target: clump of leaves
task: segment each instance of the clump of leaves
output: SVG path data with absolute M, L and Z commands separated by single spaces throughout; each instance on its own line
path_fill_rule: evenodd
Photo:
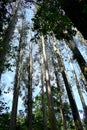
M 44 1 L 40 3 L 37 9 L 37 14 L 36 12 L 34 19 L 33 17 L 34 25 L 34 30 L 37 30 L 38 33 L 42 33 L 44 35 L 49 34 L 47 33 L 52 34 L 54 33 L 57 39 L 71 39 L 74 34 L 75 36 L 75 32 L 72 27 L 73 25 L 69 18 L 66 16 L 64 10 L 62 10 L 62 9 L 58 2 L 56 1 L 48 0 L 44 0 Z

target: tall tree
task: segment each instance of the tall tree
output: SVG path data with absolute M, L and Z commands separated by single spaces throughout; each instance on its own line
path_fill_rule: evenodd
M 39 52 L 40 56 L 39 60 L 41 72 L 41 86 L 42 100 L 42 108 L 43 116 L 44 130 L 48 130 L 47 125 L 47 120 L 46 111 L 45 98 L 44 85 L 44 67 L 42 62 L 44 62 L 40 60 L 43 59 L 42 56 L 42 47 L 41 46 L 43 45 L 39 45 Z
M 66 121 L 63 109 L 63 105 L 62 98 L 62 93 L 60 88 L 58 75 L 58 71 L 56 71 L 55 65 L 56 67 L 55 62 L 53 58 L 52 61 L 54 67 L 54 71 L 56 79 L 57 86 L 58 90 L 58 99 L 59 97 L 60 106 L 59 106 L 62 119 L 63 129 L 63 130 L 67 130 Z M 53 55 L 53 57 L 54 57 L 54 56 Z
M 56 120 L 54 112 L 53 102 L 51 89 L 50 82 L 49 74 L 48 70 L 47 57 L 46 58 L 45 44 L 44 38 L 42 35 L 42 42 L 43 54 L 45 69 L 46 83 L 46 89 L 48 102 L 49 114 L 50 122 L 51 130 L 57 130 L 56 121 Z
M 11 129 L 15 130 L 16 128 L 16 121 L 17 111 L 18 101 L 19 89 L 20 83 L 19 85 L 20 79 L 20 67 L 21 65 L 20 60 L 21 46 L 21 42 L 19 45 L 19 50 L 17 62 L 16 69 L 15 79 L 14 84 L 14 88 L 13 92 L 14 90 L 13 94 L 13 98 L 12 109 L 10 123 L 10 129 L 8 130 L 13 130 Z
M 10 53 L 11 46 L 10 43 L 9 43 L 12 37 L 15 27 L 15 24 L 16 26 L 18 15 L 17 17 L 18 13 L 19 6 L 21 6 L 21 4 L 22 0 L 18 1 L 16 6 L 14 6 L 14 14 L 12 10 L 11 15 L 13 15 L 13 16 L 9 18 L 9 22 L 7 24 L 6 23 L 7 27 L 6 29 L 5 27 L 5 23 L 6 21 L 7 23 L 6 18 L 5 19 L 4 23 L 2 21 L 2 24 L 4 24 L 4 27 L 2 26 L 4 28 L 5 28 L 5 32 L 4 30 L 3 37 L 1 39 L 3 40 L 1 40 L 0 55 L 0 77 L 2 73 L 3 73 L 4 69 L 9 67 L 9 64 L 5 65 L 6 58 L 6 54 Z M 7 3 L 3 4 L 3 2 L 1 2 L 3 5 L 4 6 L 0 5 L 4 8 L 1 8 L 6 10 L 6 8 L 8 8 L 6 4 L 8 3 L 5 1 Z M 6 17 L 6 15 L 8 13 L 2 12 L 3 16 Z
M 10 130 L 13 130 L 11 129 L 15 130 L 16 128 L 16 118 L 17 114 L 18 100 L 19 95 L 20 83 L 21 72 L 22 64 L 23 53 L 25 48 L 26 44 L 24 40 L 25 36 L 24 31 L 25 30 L 24 21 L 22 21 L 22 30 L 20 30 L 19 34 L 20 32 L 19 45 L 17 57 L 16 66 L 15 78 L 14 81 L 14 85 L 13 96 L 12 109 L 10 123 Z
M 70 64 L 72 72 L 74 77 L 74 81 L 76 82 L 77 89 L 82 103 L 83 108 L 85 115 L 85 121 L 86 123 L 87 115 L 87 107 L 82 93 L 81 86 L 78 81 L 77 76 L 75 72 L 74 65 L 73 64 L 70 56 L 65 42 L 64 41 L 65 45 L 65 46 L 68 57 Z
M 83 130 L 83 128 L 79 115 L 76 103 L 72 93 L 71 87 L 68 81 L 68 77 L 67 76 L 66 77 L 67 73 L 65 73 L 65 69 L 62 63 L 61 56 L 60 58 L 60 53 L 58 49 L 58 48 L 55 47 L 56 43 L 56 40 L 54 36 L 54 46 L 53 44 L 54 48 L 54 49 L 56 53 L 58 61 L 58 63 L 60 67 L 61 72 L 65 85 L 66 89 L 70 104 L 72 111 L 74 122 L 75 122 L 76 130 Z
M 86 62 L 78 48 L 73 40 L 71 42 L 71 39 L 68 43 L 67 41 L 68 46 L 69 46 L 73 53 L 73 56 L 77 61 L 83 73 L 86 80 L 87 80 L 87 75 L 86 71 L 87 65 L 86 67 Z M 87 89 L 87 88 L 86 87 L 86 89 Z
M 27 88 L 28 88 L 28 128 L 30 130 L 34 129 L 32 128 L 32 41 L 31 40 L 29 45 L 29 67 L 28 67 L 28 84 L 27 84 Z M 31 36 L 31 32 L 30 32 L 30 36 Z M 30 30 L 31 31 L 31 30 Z

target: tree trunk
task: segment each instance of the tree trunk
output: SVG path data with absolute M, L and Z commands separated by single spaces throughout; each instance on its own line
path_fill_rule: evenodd
M 74 67 L 69 54 L 67 48 L 66 43 L 64 41 L 65 45 L 65 46 L 68 57 L 72 71 L 74 78 L 74 79 L 76 83 L 77 88 L 80 98 L 83 108 L 85 115 L 86 119 L 85 117 L 85 121 L 87 124 L 87 107 L 82 93 L 81 86 L 79 84 L 76 73 L 75 72 Z
M 56 124 L 56 120 L 54 112 L 53 102 L 51 89 L 49 76 L 48 67 L 46 54 L 45 47 L 44 38 L 42 35 L 42 43 L 43 51 L 43 55 L 45 67 L 46 83 L 46 89 L 48 102 L 49 114 L 50 122 L 51 130 L 57 130 Z
M 25 22 L 23 18 L 22 21 L 22 28 L 20 33 L 19 31 L 20 35 L 19 46 L 18 52 L 17 56 L 18 55 L 16 63 L 16 69 L 15 78 L 14 85 L 13 96 L 12 109 L 10 123 L 10 129 L 8 130 L 16 130 L 16 118 L 17 114 L 18 100 L 19 95 L 20 83 L 20 79 L 21 73 L 22 63 L 23 53 L 26 45 L 25 42 L 24 38 L 25 38 L 24 32 L 25 28 L 24 23 Z
M 44 94 L 45 96 L 44 89 L 44 79 L 43 75 L 44 73 L 44 69 L 41 59 L 42 59 L 41 55 L 42 55 L 40 51 L 40 44 L 39 46 L 39 52 L 40 56 L 39 61 L 41 73 L 41 85 L 42 99 L 42 108 L 43 116 L 43 120 L 44 130 L 48 130 L 47 123 L 46 109 L 45 101 Z
M 58 73 L 55 68 L 55 62 L 53 58 L 52 57 L 53 68 L 54 66 L 54 71 L 56 79 L 57 86 L 58 90 L 58 94 L 59 92 L 58 96 L 60 103 L 60 107 L 59 105 L 60 109 L 61 116 L 62 118 L 63 130 L 67 130 L 66 122 L 63 109 L 62 105 L 62 101 L 61 94 L 62 93 L 60 89 L 59 82 Z
M 76 45 L 73 41 L 69 41 L 69 43 L 68 44 L 74 55 L 74 58 L 77 60 L 80 67 L 84 76 L 87 82 L 87 72 L 86 68 L 87 68 L 86 64 L 87 64 L 79 50 Z M 87 92 L 87 87 L 86 90 Z
M 60 55 L 59 49 L 55 47 L 56 43 L 56 39 L 54 37 L 54 43 L 53 48 L 54 46 L 54 51 L 55 51 L 57 56 L 59 67 L 60 65 L 61 72 L 65 85 L 66 89 L 70 104 L 72 111 L 73 117 L 75 124 L 76 130 L 83 130 L 83 129 L 79 115 L 76 103 L 72 93 L 71 87 L 69 83 L 68 82 L 67 77 L 65 73 L 65 69 L 62 62 Z
M 17 17 L 18 13 L 19 6 L 21 5 L 21 1 L 23 0 L 18 0 L 17 4 L 16 5 L 16 9 L 14 6 L 14 13 L 11 14 L 13 14 L 12 18 L 11 18 L 7 29 L 3 38 L 3 42 L 5 47 L 5 51 L 3 52 L 4 51 L 0 51 L 0 62 L 5 61 L 6 57 L 6 54 L 10 51 L 10 47 L 9 43 L 12 37 L 15 27 L 15 26 L 17 22 L 18 16 Z M 4 68 L 4 66 L 3 63 L 1 67 L 0 65 L 0 76 L 1 78 L 1 73 L 2 75 Z
M 21 33 L 19 44 L 18 58 L 17 60 L 16 67 L 15 79 L 14 84 L 14 88 L 13 92 L 14 90 L 13 94 L 13 98 L 12 109 L 10 123 L 10 129 L 8 130 L 16 130 L 16 119 L 17 113 L 18 99 L 19 94 L 20 82 L 20 76 L 21 64 L 22 52 L 23 54 L 22 45 L 22 35 Z
M 63 130 L 67 130 L 67 127 L 65 117 L 62 105 L 62 100 L 59 101 L 61 101 L 60 104 L 60 111 L 62 119 L 63 126 Z
M 29 50 L 30 50 L 29 57 L 29 66 L 28 79 L 28 88 L 27 86 L 28 90 L 28 130 L 32 130 L 32 41 L 30 41 L 30 45 Z M 30 33 L 31 33 L 31 32 L 30 31 Z
M 75 100 L 72 93 L 72 90 L 70 89 L 71 87 L 68 82 L 66 76 L 65 72 L 63 71 L 62 70 L 62 75 L 64 80 L 66 89 L 68 96 L 70 104 L 72 111 L 73 116 L 75 124 L 76 130 L 83 130 L 82 124 L 80 119 L 78 111 Z
M 44 129 L 44 130 L 48 130 L 47 126 L 47 122 L 46 109 L 45 101 L 44 96 L 45 92 L 44 94 L 44 89 L 43 76 L 43 68 L 41 64 L 41 86 L 42 90 L 41 88 L 42 92 L 42 107 L 43 117 Z

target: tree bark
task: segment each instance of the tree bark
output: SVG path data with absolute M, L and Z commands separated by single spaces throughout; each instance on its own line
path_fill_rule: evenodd
M 65 117 L 62 105 L 62 100 L 59 101 L 61 101 L 60 104 L 60 111 L 62 119 L 63 126 L 63 130 L 67 130 L 66 120 Z
M 63 130 L 67 130 L 66 122 L 63 109 L 62 104 L 61 91 L 59 84 L 59 82 L 58 73 L 55 68 L 55 63 L 53 58 L 52 57 L 53 68 L 54 66 L 54 71 L 56 79 L 57 86 L 58 90 L 58 94 L 59 92 L 58 97 L 60 102 L 60 106 L 59 106 L 62 119 L 63 129 Z
M 79 84 L 76 73 L 75 72 L 74 67 L 69 54 L 67 48 L 66 43 L 64 42 L 66 50 L 70 64 L 71 68 L 74 78 L 74 79 L 76 83 L 77 88 L 80 98 L 83 108 L 85 115 L 85 121 L 87 124 L 87 107 L 82 93 L 81 86 Z
M 29 50 L 31 51 L 29 52 L 29 70 L 28 70 L 28 85 L 27 85 L 27 88 L 28 88 L 28 130 L 31 130 L 34 129 L 32 128 L 32 41 L 30 41 Z M 30 32 L 30 35 L 31 35 L 31 32 Z M 31 31 L 31 30 L 30 30 Z
M 1 51 L 0 52 L 0 59 L 1 63 L 3 60 L 4 62 L 6 58 L 6 54 L 10 51 L 10 47 L 9 43 L 12 37 L 15 27 L 15 26 L 17 22 L 18 17 L 17 14 L 18 16 L 18 11 L 19 7 L 21 4 L 22 0 L 18 0 L 18 3 L 16 0 L 16 7 L 14 7 L 14 11 L 13 12 L 15 13 L 12 13 L 13 15 L 10 20 L 8 27 L 3 38 L 3 42 L 5 47 L 5 52 Z M 1 78 L 1 73 L 2 75 L 4 69 L 4 65 L 2 66 L 0 66 L 0 76 Z
M 87 64 L 79 50 L 74 42 L 70 40 L 68 44 L 74 55 L 74 57 L 77 61 L 81 69 L 84 76 L 87 82 L 87 75 L 86 68 L 87 68 L 86 64 Z M 87 87 L 86 90 L 87 92 Z
M 17 55 L 16 67 L 16 71 L 15 75 L 14 84 L 13 96 L 12 109 L 10 123 L 10 129 L 8 130 L 16 130 L 16 118 L 17 114 L 18 100 L 19 95 L 20 83 L 20 78 L 21 74 L 22 62 L 23 54 L 25 47 L 24 49 L 25 44 L 24 46 L 25 43 L 24 38 L 24 32 L 25 26 L 24 25 L 24 21 L 22 21 L 22 28 L 20 33 L 19 31 L 20 35 L 19 44 L 18 55 L 17 53 L 18 57 Z
M 10 129 L 8 130 L 16 130 L 16 120 L 17 112 L 18 100 L 20 85 L 20 77 L 21 63 L 21 59 L 22 53 L 21 55 L 22 51 L 21 53 L 22 49 L 21 51 L 22 47 L 22 42 L 21 44 L 22 40 L 22 35 L 21 33 L 19 44 L 18 56 L 16 66 L 15 80 L 14 83 L 14 88 L 13 92 L 14 90 L 13 95 L 12 109 L 10 123 Z
M 43 78 L 44 72 L 44 67 L 42 62 L 44 61 L 40 60 L 43 58 L 41 56 L 42 54 L 40 50 L 40 46 L 41 47 L 39 44 L 39 54 L 40 56 L 39 61 L 41 73 L 41 85 L 42 99 L 42 108 L 43 116 L 43 120 L 44 130 L 48 130 L 47 123 L 46 109 L 45 101 L 44 94 L 45 96 L 44 87 L 44 76 Z
M 46 83 L 46 89 L 48 102 L 49 114 L 50 121 L 49 119 L 50 122 L 51 130 L 57 130 L 56 121 L 56 120 L 54 112 L 53 102 L 51 89 L 50 82 L 49 74 L 47 60 L 45 48 L 44 38 L 42 35 L 42 43 L 43 51 L 43 55 L 45 67 Z
M 72 93 L 71 87 L 67 79 L 67 77 L 65 73 L 65 69 L 61 59 L 59 49 L 55 47 L 56 45 L 56 40 L 54 36 L 54 42 L 53 46 L 55 53 L 56 51 L 57 60 L 58 58 L 58 63 L 60 67 L 62 76 L 65 84 L 66 89 L 70 104 L 72 111 L 74 121 L 76 129 L 77 130 L 83 130 L 83 128 L 79 115 L 76 103 Z
M 47 123 L 46 108 L 44 96 L 46 94 L 44 93 L 44 89 L 43 76 L 43 69 L 44 69 L 41 64 L 41 84 L 42 96 L 42 107 L 43 117 L 44 129 L 44 130 L 48 130 Z
M 68 82 L 67 79 L 66 75 L 64 71 L 62 71 L 62 75 L 64 80 L 67 92 L 70 104 L 72 111 L 75 124 L 76 130 L 83 130 L 82 124 L 80 119 L 78 111 L 75 100 L 72 93 L 71 88 L 70 90 L 71 87 Z

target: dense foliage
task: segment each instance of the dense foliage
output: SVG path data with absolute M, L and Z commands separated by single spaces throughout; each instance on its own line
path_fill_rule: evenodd
M 73 35 L 75 35 L 75 30 L 71 27 L 73 27 L 73 25 L 69 18 L 66 16 L 64 11 L 59 4 L 59 2 L 57 1 L 43 0 L 45 1 L 42 1 L 39 5 L 37 9 L 37 11 L 33 20 L 34 22 L 34 29 L 38 31 L 39 33 L 43 33 L 45 36 L 47 33 L 52 34 L 54 33 L 57 38 L 60 39 L 68 39 L 68 40 L 72 38 Z
M 60 37 L 57 38 L 60 38 L 63 32 L 61 32 L 63 28 L 63 30 L 68 30 L 69 32 L 68 34 L 67 32 L 68 36 L 70 32 L 71 35 L 72 30 L 71 32 L 72 28 L 70 27 L 73 23 L 73 26 L 77 28 L 83 35 L 86 40 L 87 38 L 87 31 L 86 27 L 87 23 L 86 24 L 87 16 L 87 1 L 85 0 L 68 0 L 70 1 L 66 0 L 47 0 L 43 1 L 41 0 L 37 0 L 39 7 L 37 15 L 36 13 L 36 18 L 42 17 L 42 18 L 44 21 L 45 25 L 47 25 L 49 25 L 46 30 L 49 32 L 50 31 L 52 31 L 56 33 L 54 34 L 60 33 L 59 34 L 61 33 Z M 40 24 L 40 23 L 36 25 L 37 27 L 35 28 L 39 28 Z M 40 25 L 43 27 L 43 32 L 45 31 L 44 26 L 44 25 Z M 41 16 L 41 12 L 45 14 L 44 16 Z M 53 31 L 56 29 L 54 28 L 57 28 L 57 32 Z M 50 10 L 50 16 L 49 16 L 48 17 L 49 12 Z M 39 12 L 41 8 L 41 10 L 44 10 L 40 12 Z M 67 22 L 66 24 L 66 20 L 67 18 Z M 65 15 L 66 13 L 66 17 Z M 50 19 L 48 18 L 50 17 Z M 40 20 L 39 22 L 41 22 Z M 58 31 L 59 28 L 59 32 Z M 55 9 L 52 9 L 53 8 Z M 47 21 L 49 22 L 46 22 Z M 64 34 L 63 35 L 64 37 Z

